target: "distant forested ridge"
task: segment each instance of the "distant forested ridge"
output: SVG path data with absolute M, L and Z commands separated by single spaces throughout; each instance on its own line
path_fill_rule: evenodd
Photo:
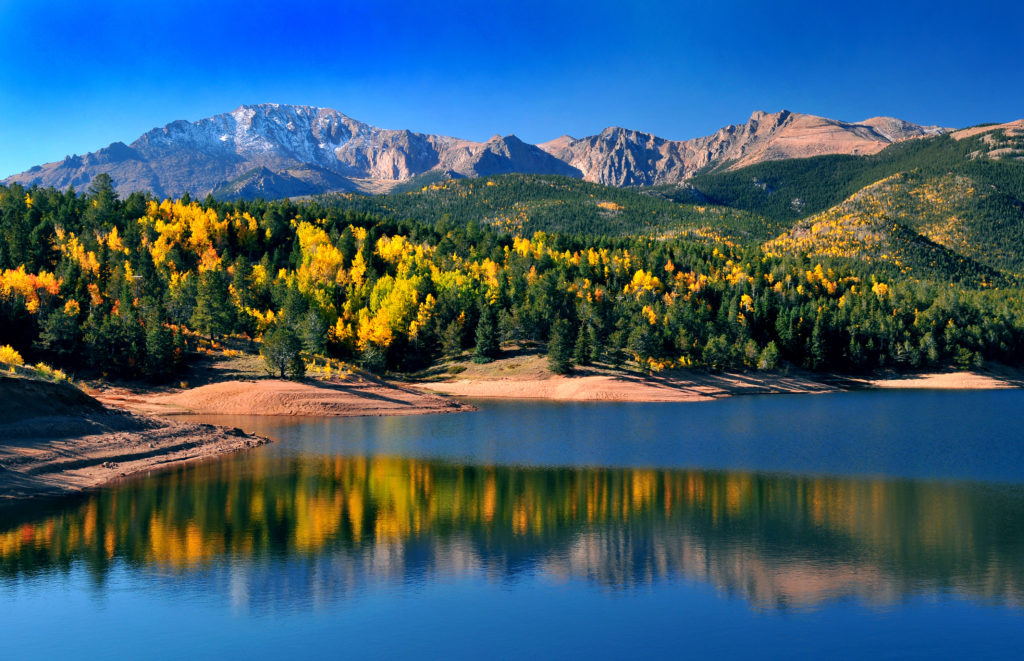
M 678 367 L 773 370 L 788 364 L 816 370 L 859 372 L 880 368 L 915 369 L 941 365 L 975 366 L 989 360 L 1018 364 L 1024 356 L 1024 297 L 1011 279 L 985 267 L 961 277 L 938 270 L 906 273 L 905 265 L 761 246 L 782 232 L 759 225 L 758 215 L 708 207 L 703 212 L 635 191 L 620 199 L 602 187 L 576 189 L 565 210 L 544 211 L 551 222 L 466 218 L 459 202 L 472 196 L 507 195 L 506 205 L 533 187 L 558 186 L 559 178 L 533 177 L 478 179 L 471 190 L 462 182 L 434 182 L 452 202 L 438 217 L 416 218 L 424 203 L 410 197 L 409 207 L 359 209 L 327 199 L 302 202 L 157 200 L 140 192 L 119 200 L 108 178 L 100 174 L 84 193 L 13 185 L 0 188 L 0 344 L 66 368 L 129 378 L 169 378 L 198 337 L 286 335 L 307 353 L 361 362 L 368 369 L 412 371 L 475 346 L 484 360 L 510 342 L 554 344 L 569 363 L 633 361 L 650 370 Z M 731 227 L 730 234 L 700 228 Z

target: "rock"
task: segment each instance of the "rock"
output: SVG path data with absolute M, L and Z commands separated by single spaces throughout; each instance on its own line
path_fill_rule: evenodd
M 99 173 L 109 173 L 121 197 L 136 191 L 149 191 L 160 197 L 179 197 L 187 190 L 199 199 L 211 192 L 225 199 L 260 197 L 271 198 L 336 191 L 380 192 L 418 175 L 437 170 L 453 176 L 473 177 L 515 172 L 565 175 L 614 186 L 678 183 L 702 168 L 723 165 L 738 167 L 766 160 L 837 153 L 873 154 L 894 141 L 944 132 L 940 127 L 925 127 L 892 118 L 873 118 L 857 124 L 783 111 L 776 113 L 755 112 L 746 124 L 727 126 L 710 136 L 682 141 L 666 140 L 647 133 L 615 127 L 579 140 L 564 136 L 540 145 L 529 145 L 513 135 L 493 137 L 485 142 L 375 127 L 330 109 L 299 105 L 258 104 L 193 122 L 179 120 L 147 132 L 129 145 L 118 142 L 86 156 L 46 164 L 7 178 L 3 183 L 82 188 Z

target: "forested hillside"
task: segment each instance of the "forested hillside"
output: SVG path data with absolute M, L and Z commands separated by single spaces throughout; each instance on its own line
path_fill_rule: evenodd
M 119 201 L 108 179 L 100 176 L 85 194 L 15 186 L 0 188 L 0 344 L 64 367 L 124 377 L 167 378 L 200 336 L 244 335 L 285 350 L 357 361 L 372 370 L 412 370 L 472 347 L 480 361 L 496 356 L 505 342 L 534 342 L 549 348 L 555 370 L 569 369 L 573 363 L 634 361 L 652 371 L 672 367 L 775 369 L 790 364 L 818 370 L 857 371 L 886 367 L 911 369 L 951 363 L 965 367 L 991 360 L 1016 363 L 1024 356 L 1024 298 L 1020 291 L 979 282 L 977 287 L 900 276 L 868 262 L 796 254 L 772 255 L 756 243 L 717 242 L 713 236 L 690 236 L 666 229 L 640 234 L 641 208 L 633 215 L 610 207 L 631 200 L 594 195 L 595 214 L 609 213 L 608 227 L 619 211 L 635 229 L 597 238 L 567 233 L 533 233 L 531 224 L 466 222 L 457 206 L 434 222 L 399 220 L 324 203 L 159 201 L 138 193 Z M 461 196 L 442 190 L 453 202 L 491 194 L 485 179 Z M 558 180 L 522 178 L 527 186 L 557 185 Z M 399 218 L 414 214 L 396 209 L 381 210 Z M 651 198 L 652 217 L 666 203 Z
M 765 243 L 770 253 L 800 253 L 871 262 L 878 274 L 988 284 L 1015 282 L 1024 272 L 1024 252 L 1018 249 L 1024 239 L 1024 164 L 1014 156 L 1024 139 L 998 130 L 961 139 L 945 136 L 900 142 L 873 156 L 826 156 L 762 164 L 729 173 L 703 175 L 682 186 L 619 189 L 556 176 L 510 175 L 480 179 L 454 179 L 438 173 L 408 181 L 400 192 L 384 195 L 339 194 L 320 198 L 321 203 L 339 208 L 434 223 L 446 218 L 461 222 L 471 220 L 526 237 L 537 230 L 573 235 L 675 237 L 746 246 Z
M 436 175 L 417 179 L 415 189 L 406 184 L 399 192 L 375 196 L 344 194 L 323 196 L 318 202 L 338 208 L 434 223 L 446 218 L 461 222 L 473 221 L 492 226 L 499 231 L 528 235 L 538 231 L 597 236 L 678 236 L 744 243 L 759 242 L 775 236 L 789 225 L 765 220 L 751 213 L 703 204 L 681 204 L 658 195 L 650 195 L 643 189 L 618 188 L 557 176 L 511 174 L 480 179 L 454 179 Z
M 658 187 L 663 194 L 689 202 L 695 191 L 709 203 L 743 210 L 781 222 L 791 222 L 833 207 L 863 188 L 898 173 L 912 173 L 921 178 L 953 176 L 970 180 L 978 191 L 990 192 L 975 211 L 987 215 L 1009 214 L 1019 220 L 1024 198 L 1024 162 L 1013 156 L 1024 149 L 1024 137 L 996 132 L 959 139 L 950 135 L 904 141 L 891 146 L 872 156 L 835 155 L 762 163 L 731 172 L 697 175 L 677 194 L 675 187 Z

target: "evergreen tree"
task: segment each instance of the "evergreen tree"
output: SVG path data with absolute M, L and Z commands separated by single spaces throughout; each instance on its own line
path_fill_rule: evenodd
M 172 340 L 172 353 L 173 367 L 174 371 L 180 371 L 184 365 L 188 349 L 186 339 L 183 333 L 178 329 L 174 329 Z
M 346 268 L 351 266 L 352 261 L 357 251 L 357 244 L 356 239 L 350 225 L 346 227 L 342 232 L 337 246 L 342 256 L 343 264 Z
M 644 363 L 649 358 L 657 356 L 657 341 L 653 327 L 645 320 L 639 320 L 633 326 L 629 334 L 627 341 L 627 348 L 635 357 L 640 363 Z
M 166 380 L 175 370 L 174 351 L 174 334 L 164 323 L 159 309 L 155 309 L 150 312 L 147 322 L 145 342 L 145 361 L 143 371 L 147 378 L 156 381 Z
M 571 336 L 571 328 L 569 322 L 558 317 L 551 326 L 551 334 L 548 344 L 548 359 L 549 369 L 556 374 L 567 374 L 572 370 L 573 344 Z
M 301 379 L 305 373 L 305 365 L 301 357 L 301 343 L 294 331 L 282 324 L 276 324 L 264 334 L 260 352 L 265 362 L 267 371 L 272 375 L 277 375 L 281 378 Z
M 67 361 L 73 363 L 77 361 L 81 347 L 82 336 L 77 315 L 73 311 L 79 307 L 76 301 L 73 308 L 58 308 L 51 311 L 42 318 L 40 326 L 39 347 L 59 361 Z
M 485 302 L 481 307 L 476 333 L 476 342 L 473 361 L 477 363 L 483 363 L 490 362 L 500 355 L 500 347 L 494 309 Z
M 319 312 L 311 309 L 306 314 L 300 327 L 300 333 L 303 346 L 306 351 L 315 355 L 322 355 L 327 353 L 327 339 L 328 325 Z
M 457 321 L 452 321 L 444 327 L 441 333 L 441 348 L 443 356 L 447 358 L 457 358 L 462 352 L 462 325 Z
M 254 304 L 251 284 L 252 268 L 249 262 L 244 255 L 240 255 L 233 264 L 233 269 L 231 287 L 233 289 L 241 308 L 250 307 Z
M 232 332 L 235 324 L 235 307 L 230 295 L 228 280 L 224 271 L 218 268 L 200 273 L 194 309 L 191 319 L 191 325 L 198 331 L 206 335 L 212 340 Z
M 826 350 L 825 326 L 822 312 L 818 312 L 816 316 L 811 335 L 809 339 L 808 356 L 809 367 L 812 369 L 820 369 L 825 365 L 827 357 Z
M 169 295 L 166 300 L 168 317 L 172 323 L 183 326 L 188 325 L 191 321 L 196 306 L 197 290 L 197 278 L 193 273 L 180 280 L 177 287 L 169 289 Z
M 573 359 L 576 365 L 590 365 L 592 361 L 594 347 L 593 330 L 589 323 L 581 324 L 577 335 L 573 353 Z

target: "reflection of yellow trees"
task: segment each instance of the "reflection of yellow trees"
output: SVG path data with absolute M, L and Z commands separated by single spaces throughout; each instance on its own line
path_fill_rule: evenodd
M 823 535 L 842 552 L 898 566 L 956 567 L 969 572 L 984 572 L 991 562 L 1006 570 L 1013 588 L 1021 571 L 1014 534 L 991 524 L 992 510 L 1020 517 L 1021 500 L 995 488 L 984 489 L 963 485 L 694 471 L 467 467 L 397 458 L 351 458 L 333 457 L 274 460 L 263 457 L 252 461 L 205 465 L 101 493 L 61 513 L 0 532 L 0 570 L 9 573 L 62 565 L 76 558 L 111 558 L 175 568 L 201 566 L 224 556 L 248 556 L 265 552 L 311 554 L 335 548 L 465 534 L 499 544 L 517 539 L 537 544 L 588 527 L 616 524 L 640 530 L 668 521 L 729 544 L 730 535 L 756 539 L 780 536 L 797 545 L 791 552 L 816 554 Z M 799 541 L 809 534 L 816 541 Z

